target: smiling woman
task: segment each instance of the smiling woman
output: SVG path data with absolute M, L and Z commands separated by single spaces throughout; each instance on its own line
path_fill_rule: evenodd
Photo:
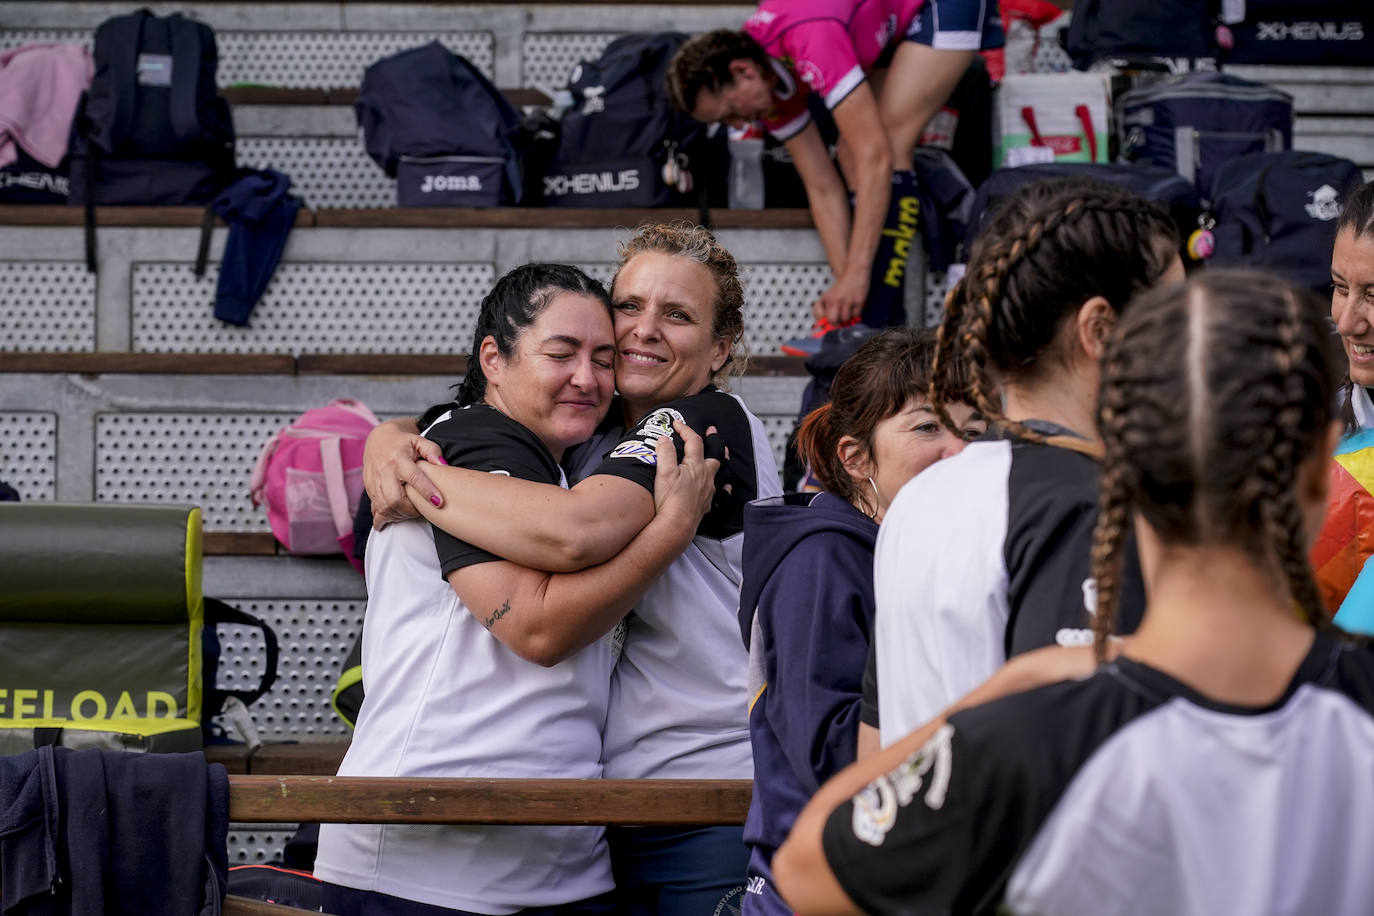
M 1346 201 L 1339 223 L 1332 256 L 1332 292 L 1331 315 L 1342 341 L 1348 363 L 1349 374 L 1344 415 L 1348 432 L 1374 428 L 1374 403 L 1369 389 L 1374 388 L 1374 181 L 1357 188 Z
M 598 778 L 614 650 L 596 638 L 621 617 L 690 540 L 712 488 L 715 463 L 701 460 L 699 440 L 692 437 L 679 468 L 669 448 L 656 448 L 660 484 L 673 474 L 682 487 L 661 486 L 659 511 L 613 560 L 583 573 L 556 574 L 517 564 L 418 520 L 394 524 L 370 538 L 366 560 L 369 601 L 363 636 L 365 698 L 340 775 L 561 777 Z M 516 269 L 500 279 L 482 304 L 469 365 L 457 402 L 431 408 L 422 425 L 447 462 L 486 479 L 517 479 L 556 490 L 567 485 L 558 459 L 593 433 L 611 402 L 614 341 L 608 299 L 601 286 L 573 267 L 537 264 Z M 321 829 L 316 873 L 326 884 L 326 907 L 341 916 L 364 913 L 507 912 L 546 905 L 568 913 L 607 913 L 612 871 L 600 828 L 434 827 L 330 824 Z M 551 619 L 599 615 L 603 622 L 570 648 L 537 649 Z M 545 665 L 531 664 L 507 647 L 532 645 Z
M 753 773 L 748 730 L 747 656 L 737 626 L 745 504 L 756 498 L 781 495 L 776 465 L 763 425 L 737 397 L 722 390 L 729 375 L 743 363 L 743 292 L 734 258 L 707 229 L 689 225 L 649 225 L 625 242 L 613 287 L 616 380 L 621 396 L 589 442 L 569 452 L 563 463 L 578 482 L 571 490 L 424 463 L 424 485 L 437 485 L 443 507 L 434 508 L 411 487 L 412 504 L 439 528 L 493 553 L 539 569 L 599 571 L 623 560 L 627 542 L 664 512 L 665 476 L 659 466 L 670 445 L 689 450 L 710 432 L 721 447 L 721 486 L 692 538 L 644 592 L 631 613 L 608 601 L 604 607 L 564 608 L 544 619 L 510 612 L 491 630 L 511 651 L 529 660 L 551 664 L 603 635 L 621 652 L 607 683 L 610 692 L 603 736 L 604 776 L 615 778 L 749 778 Z M 746 856 L 740 827 L 682 830 L 623 828 L 608 833 L 619 901 L 629 911 L 710 912 L 737 905 L 743 890 Z M 431 449 L 383 424 L 369 441 L 368 493 L 385 508 L 396 480 L 421 480 L 411 455 Z M 408 504 L 382 511 L 414 512 Z M 703 464 L 687 450 L 687 465 Z

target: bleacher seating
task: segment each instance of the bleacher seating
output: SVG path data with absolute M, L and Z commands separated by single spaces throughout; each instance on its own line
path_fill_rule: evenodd
M 614 37 L 628 31 L 737 26 L 753 5 L 702 0 L 687 2 L 392 4 L 195 1 L 178 8 L 216 28 L 220 53 L 219 80 L 234 108 L 240 164 L 282 169 L 306 201 L 278 272 L 247 328 L 224 327 L 210 315 L 223 230 L 214 232 L 209 269 L 202 279 L 192 273 L 202 212 L 196 208 L 105 208 L 100 211 L 100 273 L 85 272 L 79 208 L 0 206 L 0 476 L 27 500 L 190 501 L 204 507 L 206 533 L 205 590 L 270 621 L 282 640 L 281 678 L 251 711 L 267 740 L 338 741 L 347 733 L 328 705 L 329 690 L 363 617 L 364 583 L 339 559 L 294 558 L 278 553 L 262 512 L 248 504 L 248 475 L 261 442 L 299 413 L 339 395 L 360 398 L 381 416 L 409 415 L 441 398 L 461 374 L 477 304 L 495 276 L 532 258 L 570 261 L 608 281 L 617 241 L 644 218 L 695 218 L 695 211 L 396 210 L 392 185 L 357 143 L 351 104 L 365 66 L 387 54 L 437 38 L 478 65 L 517 105 L 544 104 L 578 59 L 593 57 Z M 777 345 L 810 325 L 809 305 L 830 276 L 806 211 L 713 212 L 723 242 L 738 256 L 748 277 L 747 342 L 759 358 L 735 387 L 764 422 L 779 453 L 807 380 L 799 360 L 776 357 Z M 1246 67 L 1233 72 L 1282 87 L 1297 99 L 1295 145 L 1351 157 L 1374 178 L 1374 69 Z M 90 41 L 95 26 L 116 11 L 108 3 L 31 1 L 5 3 L 0 50 L 33 41 Z M 915 271 L 908 311 L 931 323 L 942 302 L 943 277 Z M 258 826 L 239 838 L 237 862 L 267 858 L 290 829 Z M 230 666 L 252 655 L 231 632 L 224 651 Z

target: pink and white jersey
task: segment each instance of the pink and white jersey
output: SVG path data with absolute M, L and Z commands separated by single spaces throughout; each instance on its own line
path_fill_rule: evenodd
M 828 109 L 833 109 L 863 80 L 891 43 L 904 35 L 926 0 L 762 0 L 754 14 L 746 22 L 743 29 L 774 59 L 780 80 L 774 107 L 763 119 L 764 126 L 777 138 L 785 140 L 801 130 L 809 120 L 805 99 L 810 91 L 820 95 Z

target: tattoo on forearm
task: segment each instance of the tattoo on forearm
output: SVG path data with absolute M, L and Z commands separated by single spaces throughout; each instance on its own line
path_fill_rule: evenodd
M 494 624 L 509 613 L 511 609 L 509 600 L 505 600 L 499 608 L 495 609 L 490 616 L 485 619 L 484 625 L 489 631 Z

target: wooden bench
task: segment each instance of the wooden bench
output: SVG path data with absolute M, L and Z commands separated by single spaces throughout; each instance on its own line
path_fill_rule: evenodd
M 591 209 L 554 207 L 434 208 L 392 208 L 365 209 L 339 208 L 300 209 L 295 228 L 381 228 L 610 229 L 632 227 L 647 222 L 698 221 L 698 211 L 688 208 L 637 208 Z M 193 206 L 112 206 L 95 208 L 97 226 L 176 228 L 201 227 L 205 208 Z M 711 209 L 710 214 L 714 228 L 743 229 L 808 229 L 814 227 L 808 210 L 801 208 L 775 208 L 763 210 Z M 83 225 L 83 209 L 75 205 L 0 205 L 0 226 L 30 226 L 79 227 Z
M 296 822 L 440 825 L 631 826 L 700 826 L 744 824 L 752 792 L 751 780 L 526 779 L 347 777 L 298 775 L 230 775 L 230 820 L 234 823 L 273 823 Z M 300 911 L 231 895 L 226 901 L 225 916 L 269 916 Z

